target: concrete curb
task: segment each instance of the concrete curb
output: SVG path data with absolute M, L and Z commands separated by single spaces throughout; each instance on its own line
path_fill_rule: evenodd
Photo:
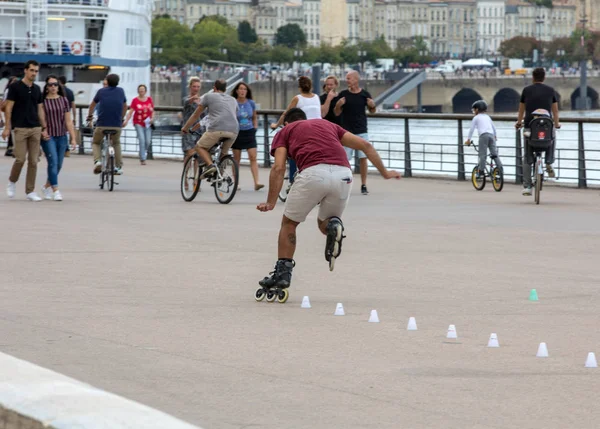
M 101 390 L 71 378 L 5 354 L 0 353 L 0 429 L 39 429 L 43 428 L 60 429 L 151 429 L 201 429 L 164 413 L 141 404 Z

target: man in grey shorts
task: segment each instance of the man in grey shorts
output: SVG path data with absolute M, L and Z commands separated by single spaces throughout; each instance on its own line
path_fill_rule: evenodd
M 216 172 L 216 167 L 212 162 L 209 150 L 223 139 L 221 158 L 227 155 L 231 147 L 235 141 L 239 132 L 239 124 L 237 118 L 238 103 L 232 96 L 225 94 L 226 88 L 226 81 L 222 78 L 214 82 L 213 93 L 208 93 L 201 97 L 199 106 L 183 126 L 182 131 L 185 134 L 189 132 L 190 127 L 196 123 L 205 109 L 208 111 L 208 123 L 207 130 L 196 144 L 196 150 L 198 154 L 207 165 L 200 178 L 204 178 Z
M 386 169 L 375 149 L 363 139 L 324 119 L 306 120 L 306 115 L 301 109 L 295 108 L 287 112 L 284 119 L 284 128 L 276 135 L 271 148 L 271 154 L 275 159 L 270 175 L 270 184 L 267 202 L 258 205 L 257 210 L 264 212 L 273 210 L 283 183 L 288 155 L 297 162 L 299 172 L 286 201 L 278 242 L 278 259 L 271 277 L 266 277 L 258 283 L 265 288 L 286 288 L 290 286 L 296 243 L 296 228 L 318 204 L 319 210 L 317 221 L 319 229 L 326 237 L 325 257 L 332 271 L 336 257 L 340 255 L 344 229 L 341 219 L 350 195 L 353 177 L 344 147 L 363 151 L 385 179 L 400 178 L 400 173 Z

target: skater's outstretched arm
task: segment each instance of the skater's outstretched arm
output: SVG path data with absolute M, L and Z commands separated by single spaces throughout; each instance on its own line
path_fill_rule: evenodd
M 381 159 L 377 152 L 369 142 L 349 132 L 344 134 L 341 140 L 342 145 L 353 149 L 362 151 L 385 179 L 395 178 L 400 180 L 401 174 L 392 170 L 388 170 L 385 168 Z
M 272 210 L 275 206 L 283 184 L 286 169 L 287 153 L 287 149 L 284 147 L 280 147 L 275 150 L 274 156 L 275 160 L 270 173 L 268 197 L 266 203 L 262 203 L 257 206 L 257 209 L 264 212 Z

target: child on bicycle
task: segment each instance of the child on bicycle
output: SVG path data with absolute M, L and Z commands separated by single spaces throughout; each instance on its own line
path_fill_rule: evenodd
M 479 100 L 472 104 L 472 112 L 474 116 L 467 140 L 464 144 L 468 146 L 472 143 L 473 132 L 477 129 L 479 137 L 479 158 L 477 179 L 485 174 L 485 169 L 487 153 L 488 149 L 497 166 L 502 169 L 502 164 L 498 155 L 496 144 L 497 136 L 496 129 L 492 120 L 487 113 L 488 104 L 484 100 Z

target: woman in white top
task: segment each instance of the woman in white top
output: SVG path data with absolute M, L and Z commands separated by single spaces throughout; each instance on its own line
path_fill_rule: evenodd
M 321 119 L 322 117 L 320 97 L 312 92 L 312 82 L 310 78 L 303 76 L 298 79 L 300 94 L 296 95 L 291 101 L 286 110 L 275 124 L 271 124 L 271 128 L 275 129 L 282 125 L 284 117 L 289 110 L 296 107 L 304 111 L 308 120 L 315 119 Z M 285 192 L 286 194 L 294 181 L 294 179 L 297 169 L 295 161 L 289 157 L 289 186 Z
M 298 83 L 300 91 L 300 94 L 296 95 L 291 101 L 286 110 L 280 117 L 277 123 L 271 124 L 271 128 L 275 129 L 282 125 L 286 112 L 293 108 L 299 108 L 304 111 L 308 120 L 313 119 L 322 119 L 320 97 L 312 92 L 312 82 L 310 78 L 303 76 L 298 79 Z

